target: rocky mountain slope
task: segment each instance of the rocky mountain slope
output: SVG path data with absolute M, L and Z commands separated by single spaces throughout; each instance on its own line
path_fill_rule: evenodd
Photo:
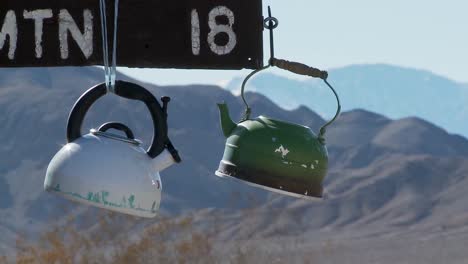
M 422 231 L 447 230 L 468 231 L 468 199 L 465 194 L 468 190 L 468 139 L 450 134 L 441 128 L 419 118 L 412 117 L 394 120 L 378 114 L 362 110 L 355 110 L 343 113 L 337 123 L 330 128 L 327 137 L 330 159 L 330 170 L 325 182 L 327 199 L 314 201 L 299 200 L 273 194 L 231 181 L 218 178 L 214 174 L 223 152 L 224 142 L 218 119 L 217 102 L 225 101 L 229 106 L 233 117 L 238 121 L 243 111 L 241 100 L 225 90 L 212 86 L 181 86 L 161 87 L 143 84 L 158 97 L 166 95 L 172 98 L 169 108 L 169 122 L 171 139 L 180 152 L 184 162 L 163 172 L 164 190 L 161 213 L 175 216 L 193 212 L 202 223 L 217 215 L 226 226 L 219 238 L 234 239 L 308 236 L 317 233 L 374 235 L 405 230 Z M 74 213 L 89 210 L 84 206 L 80 206 L 49 194 L 43 191 L 43 180 L 48 162 L 65 142 L 66 118 L 75 100 L 87 89 L 102 80 L 102 72 L 96 68 L 62 68 L 58 69 L 1 69 L 0 74 L 0 137 L 4 140 L 0 148 L 0 233 L 0 251 L 10 249 L 17 235 L 22 232 L 36 232 L 62 220 L 70 208 Z M 143 142 L 149 142 L 151 134 L 150 117 L 143 104 L 105 95 L 91 110 L 83 128 L 87 130 L 109 120 L 120 121 L 128 125 Z M 253 108 L 253 116 L 261 114 L 310 126 L 315 132 L 325 120 L 304 106 L 287 112 L 262 95 L 250 93 L 247 97 Z M 256 216 L 245 220 L 245 210 L 257 207 Z M 348 100 L 344 92 L 343 101 Z

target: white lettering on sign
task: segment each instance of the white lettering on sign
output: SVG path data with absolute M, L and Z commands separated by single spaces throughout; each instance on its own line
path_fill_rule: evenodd
M 198 13 L 196 9 L 193 9 L 191 14 L 192 34 L 192 53 L 195 55 L 199 55 L 200 53 L 200 26 L 199 17 Z
M 56 62 L 58 54 L 62 60 L 72 60 L 80 62 L 77 57 L 82 55 L 74 54 L 69 54 L 74 52 L 81 53 L 74 47 L 78 46 L 85 59 L 91 59 L 94 51 L 94 16 L 90 9 L 73 10 L 78 14 L 73 13 L 73 17 L 67 9 L 26 9 L 14 11 L 9 9 L 4 18 L 0 23 L 0 53 L 8 56 L 9 60 L 14 61 L 16 56 L 19 64 L 24 65 L 35 65 L 39 62 L 49 65 Z M 201 63 L 211 63 L 214 54 L 221 56 L 231 54 L 238 44 L 235 29 L 237 29 L 236 20 L 234 12 L 226 6 L 219 5 L 202 12 L 198 9 L 191 9 L 191 49 L 194 56 L 208 55 L 210 60 L 201 60 Z M 181 36 L 186 38 L 180 41 L 185 53 L 190 48 L 185 45 L 187 36 Z M 130 28 L 134 25 L 126 21 L 124 25 L 126 30 L 137 30 Z M 42 60 L 29 63 L 33 58 L 32 46 L 34 45 L 35 58 Z M 16 55 L 17 47 L 31 50 L 22 50 L 18 52 L 21 56 Z M 84 17 L 77 19 L 76 15 L 81 16 L 81 12 Z M 58 50 L 47 50 L 58 46 Z M 34 33 L 32 33 L 32 23 L 34 23 Z M 5 63 L 0 64 L 9 66 L 10 62 Z M 189 65 L 200 63 L 195 61 Z M 185 26 L 187 22 L 179 23 Z M 27 40 L 32 43 L 22 43 Z M 176 28 L 182 32 L 186 30 Z M 147 31 L 141 34 L 148 35 Z M 34 43 L 31 42 L 34 34 Z M 55 35 L 52 40 L 51 34 Z M 145 43 L 146 48 L 150 46 Z M 146 27 L 141 30 L 148 30 Z M 210 54 L 200 54 L 205 52 Z
M 224 6 L 217 6 L 210 11 L 208 16 L 208 23 L 210 30 L 207 39 L 208 43 L 210 47 L 211 51 L 218 55 L 226 55 L 230 53 L 234 49 L 237 44 L 237 37 L 235 33 L 232 28 L 235 22 L 234 13 L 228 8 Z M 193 9 L 191 14 L 192 36 L 192 51 L 193 55 L 200 55 L 200 27 L 199 16 L 197 10 Z M 227 34 L 228 40 L 227 44 L 223 45 L 218 45 L 215 40 L 216 36 L 222 33 Z M 228 24 L 217 24 L 216 18 L 220 16 L 225 16 L 228 20 Z
M 35 24 L 35 52 L 36 58 L 41 58 L 42 56 L 43 51 L 42 46 L 43 24 L 44 19 L 52 18 L 53 14 L 51 9 L 44 9 L 40 10 L 28 11 L 24 10 L 23 15 L 25 19 L 33 19 Z
M 6 14 L 0 33 L 0 51 L 4 47 L 7 36 L 9 37 L 9 46 L 8 57 L 10 60 L 14 60 L 17 44 L 18 34 L 18 30 L 16 16 L 15 12 L 11 10 L 9 10 Z
M 234 17 L 234 13 L 228 8 L 224 6 L 218 6 L 211 10 L 209 14 L 209 19 L 208 23 L 211 30 L 208 35 L 208 42 L 212 51 L 219 55 L 225 55 L 230 53 L 235 47 L 237 43 L 237 39 L 232 27 L 235 21 Z M 215 42 L 215 36 L 221 33 L 225 33 L 228 35 L 229 39 L 228 43 L 223 46 L 217 45 Z M 227 17 L 229 21 L 228 24 L 229 25 L 219 24 L 216 21 L 216 17 L 223 16 Z
M 74 20 L 66 9 L 61 9 L 59 15 L 59 29 L 60 51 L 62 59 L 66 59 L 69 57 L 68 36 L 69 31 L 76 42 L 87 59 L 93 54 L 93 16 L 90 10 L 86 8 L 83 12 L 84 22 L 84 31 L 82 34 Z

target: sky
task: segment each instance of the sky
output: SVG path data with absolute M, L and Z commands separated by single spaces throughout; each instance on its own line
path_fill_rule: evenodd
M 366 64 L 383 63 L 427 70 L 459 82 L 468 83 L 468 0 L 352 0 L 263 0 L 265 16 L 268 4 L 272 7 L 273 15 L 281 21 L 275 32 L 275 57 L 302 62 L 311 66 L 327 70 L 355 64 Z M 231 70 L 227 71 L 213 70 L 151 69 L 140 69 L 118 68 L 122 72 L 140 80 L 161 85 L 176 84 L 209 84 L 224 85 L 234 77 L 247 75 L 250 70 Z M 275 69 L 271 72 L 294 78 L 298 77 Z M 266 45 L 264 51 L 265 61 L 270 55 Z M 265 46 L 268 41 L 268 33 L 264 32 Z

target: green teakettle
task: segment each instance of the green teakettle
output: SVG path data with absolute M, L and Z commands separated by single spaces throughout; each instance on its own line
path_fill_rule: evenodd
M 246 118 L 237 124 L 230 118 L 226 103 L 218 104 L 223 133 L 227 138 L 224 154 L 215 175 L 222 177 L 232 177 L 243 181 L 251 185 L 272 191 L 301 198 L 322 197 L 323 190 L 322 183 L 327 173 L 328 165 L 328 155 L 324 138 L 325 128 L 336 119 L 340 111 L 340 106 L 338 97 L 338 111 L 333 119 L 322 127 L 318 136 L 308 127 L 260 116 L 254 119 L 248 119 L 250 109 L 247 104 Z M 302 72 L 306 71 L 305 65 L 283 61 L 276 60 L 276 66 L 290 70 L 292 66 L 300 66 Z M 319 76 L 329 85 L 326 79 L 328 74 L 313 68 L 306 68 L 310 71 L 315 70 L 314 74 Z M 242 96 L 245 84 L 245 80 L 242 89 Z M 329 86 L 332 90 L 336 94 L 333 88 Z

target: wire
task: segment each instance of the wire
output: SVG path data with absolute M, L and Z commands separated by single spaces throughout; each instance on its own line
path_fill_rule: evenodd
M 105 0 L 100 0 L 100 5 L 101 25 L 102 46 L 103 54 L 103 59 L 105 75 L 105 81 L 107 89 L 109 90 L 109 78 L 110 74 L 109 70 L 108 49 L 107 43 L 108 43 L 107 35 L 107 31 L 106 10 L 106 4 Z
M 115 0 L 114 11 L 115 9 L 114 18 L 113 46 L 112 61 L 112 66 L 110 66 L 109 53 L 108 34 L 107 29 L 106 0 L 100 0 L 101 27 L 102 33 L 102 42 L 103 56 L 105 76 L 105 82 L 108 93 L 113 93 L 114 91 L 116 79 L 116 71 L 117 43 L 117 39 L 118 17 L 118 12 L 119 0 Z
M 243 101 L 246 108 L 245 111 L 244 116 L 241 121 L 242 122 L 247 120 L 250 118 L 251 110 L 244 96 L 244 92 L 247 81 L 254 75 L 261 71 L 262 71 L 270 67 L 270 64 L 267 65 L 261 68 L 255 70 L 248 75 L 244 80 L 241 87 L 241 97 Z
M 118 21 L 119 1 L 120 0 L 115 0 L 115 4 L 114 8 L 115 12 L 114 19 L 114 26 L 113 45 L 113 51 L 112 66 L 110 74 L 110 84 L 112 91 L 114 91 L 116 79 L 116 68 L 117 64 L 116 60 L 117 52 L 117 42 L 118 22 Z
M 318 138 L 323 144 L 325 141 L 325 140 L 324 136 L 326 132 L 326 128 L 330 125 L 337 119 L 340 114 L 341 110 L 341 105 L 339 97 L 337 93 L 333 87 L 329 83 L 327 80 L 328 79 L 323 79 L 323 80 L 327 86 L 331 89 L 335 96 L 337 101 L 337 110 L 334 117 L 320 128 L 320 132 L 319 133 Z

